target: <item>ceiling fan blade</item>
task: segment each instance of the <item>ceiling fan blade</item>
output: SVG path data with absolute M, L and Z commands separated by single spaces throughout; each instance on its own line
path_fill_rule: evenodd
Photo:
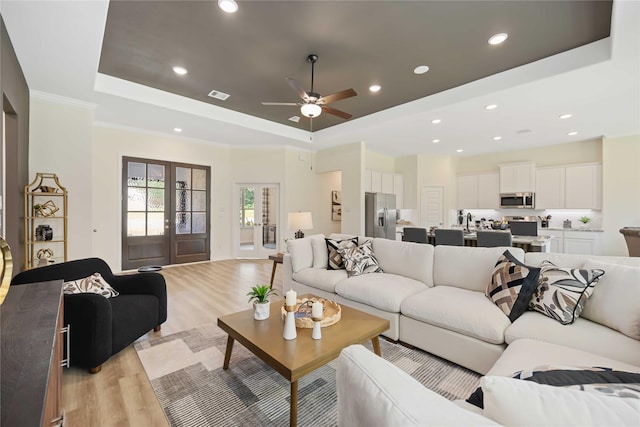
M 316 103 L 323 104 L 328 104 L 340 100 L 352 97 L 358 94 L 352 89 L 348 89 L 336 93 L 321 97 Z
M 297 106 L 301 105 L 299 103 L 295 103 L 287 102 L 288 103 L 282 102 L 263 102 L 260 104 L 265 105 L 271 105 L 290 106 Z
M 321 107 L 324 112 L 337 116 L 346 120 L 349 120 L 352 116 L 351 114 L 335 109 L 334 108 L 323 105 Z
M 305 102 L 309 100 L 309 96 L 305 90 L 301 87 L 295 79 L 290 78 L 286 78 L 287 82 Z

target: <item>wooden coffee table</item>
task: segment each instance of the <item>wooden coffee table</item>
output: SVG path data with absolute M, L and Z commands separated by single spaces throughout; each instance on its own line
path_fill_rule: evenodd
M 341 320 L 337 323 L 322 329 L 322 338 L 316 341 L 311 338 L 312 329 L 297 328 L 297 338 L 289 341 L 283 339 L 284 323 L 281 316 L 282 300 L 272 301 L 269 319 L 260 321 L 254 320 L 252 309 L 218 317 L 217 325 L 229 334 L 223 368 L 228 369 L 234 342 L 238 341 L 258 357 L 278 372 L 291 383 L 290 427 L 297 426 L 297 403 L 298 379 L 338 357 L 342 349 L 353 344 L 361 344 L 371 339 L 375 354 L 381 356 L 378 336 L 389 328 L 390 324 L 388 320 L 342 305 L 341 310 Z M 302 295 L 298 298 L 311 297 L 313 295 Z

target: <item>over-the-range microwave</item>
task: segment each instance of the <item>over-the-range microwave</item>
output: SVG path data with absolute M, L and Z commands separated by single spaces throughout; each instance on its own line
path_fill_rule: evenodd
M 523 192 L 521 193 L 504 193 L 500 194 L 500 208 L 512 208 L 535 209 L 535 194 L 531 192 Z

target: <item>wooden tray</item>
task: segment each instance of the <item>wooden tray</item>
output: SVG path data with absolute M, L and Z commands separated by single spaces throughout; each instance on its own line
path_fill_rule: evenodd
M 314 298 L 307 298 L 297 299 L 295 314 L 296 328 L 313 328 L 313 321 L 311 318 L 311 304 L 305 304 L 309 301 L 312 303 L 319 300 L 323 305 L 323 319 L 320 323 L 321 327 L 326 327 L 337 323 L 341 318 L 341 309 L 340 305 L 333 301 L 322 298 L 312 297 Z M 286 312 L 284 306 L 281 309 L 283 320 L 286 316 Z M 306 307 L 300 308 L 307 305 L 308 309 Z

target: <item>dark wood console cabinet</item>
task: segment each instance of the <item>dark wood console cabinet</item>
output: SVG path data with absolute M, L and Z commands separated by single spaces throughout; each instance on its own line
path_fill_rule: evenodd
M 0 371 L 1 392 L 0 399 L 0 426 L 62 426 L 64 422 L 62 406 L 62 372 L 65 337 L 63 333 L 63 281 L 55 281 L 11 286 L 6 298 L 0 309 L 1 334 L 0 339 L 1 360 Z

